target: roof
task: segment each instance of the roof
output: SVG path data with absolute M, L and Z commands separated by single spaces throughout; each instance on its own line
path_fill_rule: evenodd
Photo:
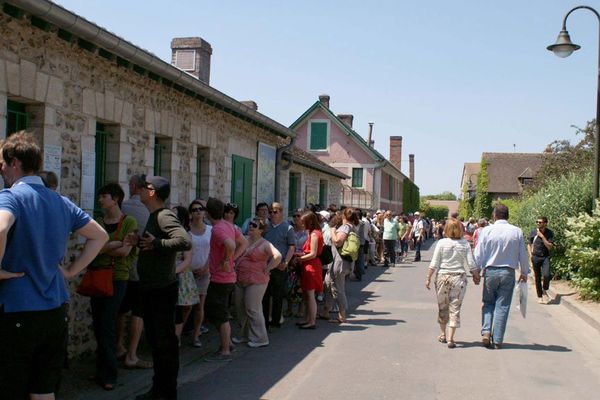
M 325 173 L 329 175 L 335 176 L 341 179 L 349 179 L 350 177 L 342 173 L 338 170 L 330 166 L 307 152 L 304 151 L 298 147 L 294 146 L 292 149 L 284 154 L 284 157 L 288 159 L 291 157 L 294 163 Z
M 86 43 L 82 47 L 92 52 L 105 62 L 111 62 L 121 67 L 130 68 L 146 77 L 157 81 L 167 86 L 218 109 L 284 138 L 296 136 L 295 132 L 287 127 L 217 90 L 193 76 L 124 39 L 72 12 L 48 0 L 6 0 L 18 8 L 9 14 L 16 18 L 22 18 L 22 10 L 40 19 L 36 24 L 41 25 L 47 22 L 59 28 L 56 32 L 58 36 L 73 43 L 78 43 L 81 47 L 82 41 Z M 48 28 L 48 32 L 54 32 Z
M 522 189 L 518 179 L 519 177 L 526 178 L 530 178 L 534 177 L 541 167 L 544 159 L 544 153 L 483 153 L 481 158 L 488 163 L 487 170 L 489 180 L 488 189 L 489 193 L 521 193 Z
M 410 179 L 405 175 L 401 171 L 374 148 L 368 145 L 365 139 L 359 134 L 347 125 L 327 107 L 326 108 L 318 99 L 314 104 L 297 119 L 290 127 L 290 129 L 294 130 L 307 118 L 312 114 L 319 109 L 326 113 L 326 114 L 345 134 L 351 138 L 371 156 L 375 161 L 387 164 L 390 166 L 406 179 Z
M 477 176 L 480 171 L 480 163 L 464 163 L 463 168 L 463 172 L 461 178 L 461 184 L 460 189 L 463 190 L 465 182 L 468 186 L 470 182 L 473 186 L 477 184 Z

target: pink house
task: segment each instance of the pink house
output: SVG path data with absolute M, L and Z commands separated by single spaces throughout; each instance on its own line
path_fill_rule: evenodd
M 340 199 L 341 204 L 366 210 L 387 209 L 397 211 L 414 211 L 403 209 L 404 181 L 410 179 L 400 171 L 401 162 L 402 136 L 390 136 L 390 161 L 375 149 L 370 138 L 366 140 L 353 130 L 353 115 L 347 114 L 335 115 L 329 108 L 330 99 L 329 95 L 321 95 L 317 101 L 289 127 L 297 133 L 296 145 L 349 177 L 343 181 L 343 187 Z M 411 164 L 411 178 L 414 169 Z M 410 161 L 412 163 L 414 159 L 411 154 Z M 370 123 L 370 137 L 372 125 Z

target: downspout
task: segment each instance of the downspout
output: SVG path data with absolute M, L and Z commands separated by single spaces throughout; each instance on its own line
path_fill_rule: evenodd
M 286 166 L 282 166 L 282 158 L 284 153 L 290 149 L 295 145 L 296 137 L 292 137 L 290 143 L 281 147 L 277 148 L 276 153 L 275 176 L 275 184 L 274 199 L 276 202 L 280 202 L 280 186 L 281 178 L 280 176 L 282 171 L 287 170 L 291 167 L 293 162 L 293 158 L 290 158 L 289 162 Z

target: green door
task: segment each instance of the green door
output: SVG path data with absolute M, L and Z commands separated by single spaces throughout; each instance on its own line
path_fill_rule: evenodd
M 291 215 L 294 210 L 298 208 L 298 196 L 299 176 L 293 173 L 289 173 L 289 187 L 288 210 L 288 214 Z
M 231 202 L 237 204 L 240 212 L 235 222 L 237 225 L 241 225 L 244 221 L 252 215 L 251 205 L 252 195 L 253 167 L 253 160 L 234 155 L 232 157 L 232 179 Z

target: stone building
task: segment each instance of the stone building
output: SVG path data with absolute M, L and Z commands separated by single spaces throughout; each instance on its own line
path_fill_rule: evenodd
M 129 177 L 136 173 L 163 175 L 172 181 L 170 205 L 187 204 L 194 198 L 212 196 L 240 204 L 240 221 L 251 215 L 257 202 L 280 198 L 287 205 L 289 169 L 285 169 L 283 158 L 296 135 L 292 130 L 258 112 L 255 103 L 240 102 L 209 86 L 211 49 L 208 43 L 198 38 L 175 39 L 172 43 L 174 66 L 75 14 L 47 0 L 10 0 L 0 2 L 0 138 L 24 128 L 35 135 L 44 152 L 44 169 L 56 172 L 60 180 L 59 191 L 91 214 L 95 211 L 97 188 L 110 181 L 121 183 L 127 195 Z M 89 325 L 88 300 L 74 294 L 71 305 L 71 355 L 93 350 L 94 345 Z M 340 192 L 340 177 L 321 165 L 301 172 L 313 180 L 329 182 L 330 197 Z M 70 254 L 78 249 L 75 237 L 71 242 Z

